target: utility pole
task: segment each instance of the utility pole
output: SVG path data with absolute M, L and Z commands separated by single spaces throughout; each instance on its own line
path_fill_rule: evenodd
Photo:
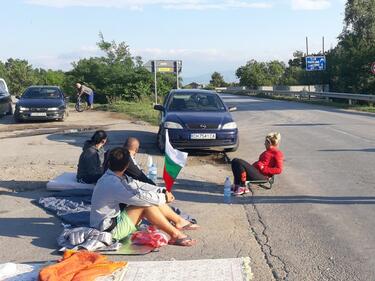
M 177 63 L 177 68 L 176 77 L 177 79 L 176 84 L 176 88 L 179 89 L 179 63 L 177 60 L 176 65 Z
M 155 100 L 155 104 L 158 104 L 157 93 L 157 62 L 158 61 L 154 60 L 154 84 Z
M 306 58 L 309 54 L 309 45 L 308 38 L 306 35 Z M 306 77 L 308 81 L 307 80 L 308 84 L 308 90 L 310 93 L 311 89 L 310 86 L 309 75 L 307 71 L 306 73 Z M 307 64 L 307 61 L 306 62 Z
M 309 54 L 309 46 L 308 37 L 306 37 L 306 56 L 310 55 Z

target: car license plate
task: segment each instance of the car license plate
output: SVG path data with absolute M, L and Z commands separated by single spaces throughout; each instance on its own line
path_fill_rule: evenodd
M 214 133 L 194 133 L 196 134 L 191 134 L 191 139 L 196 140 L 209 140 L 216 139 L 216 134 Z
M 47 113 L 43 112 L 41 113 L 30 113 L 30 116 L 35 117 L 47 116 Z

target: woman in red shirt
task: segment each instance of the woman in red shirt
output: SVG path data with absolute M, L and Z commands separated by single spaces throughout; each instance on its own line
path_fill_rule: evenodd
M 279 145 L 281 138 L 280 133 L 274 132 L 267 135 L 265 139 L 265 144 L 266 150 L 260 155 L 259 160 L 252 165 L 245 161 L 241 159 L 236 158 L 232 160 L 231 164 L 234 177 L 234 195 L 241 195 L 250 191 L 246 186 L 246 181 L 261 180 L 267 180 L 274 175 L 282 173 L 283 167 L 283 153 L 279 149 Z

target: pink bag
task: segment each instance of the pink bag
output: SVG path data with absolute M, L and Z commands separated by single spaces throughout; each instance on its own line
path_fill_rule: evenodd
M 153 226 L 149 226 L 145 229 L 140 231 L 138 231 L 132 234 L 131 239 L 132 243 L 140 245 L 148 245 L 157 248 L 168 244 L 168 239 L 166 235 Z

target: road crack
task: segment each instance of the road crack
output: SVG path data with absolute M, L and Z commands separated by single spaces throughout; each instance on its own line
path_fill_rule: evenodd
M 279 256 L 275 254 L 270 243 L 270 239 L 267 233 L 267 226 L 264 221 L 256 205 L 253 202 L 251 205 L 253 213 L 255 214 L 255 219 L 258 223 L 258 227 L 252 223 L 252 219 L 249 211 L 247 211 L 245 205 L 243 205 L 251 231 L 253 234 L 264 255 L 265 260 L 271 271 L 276 281 L 283 280 L 288 280 L 289 271 L 284 260 Z M 253 191 L 251 191 L 253 196 L 254 196 Z

